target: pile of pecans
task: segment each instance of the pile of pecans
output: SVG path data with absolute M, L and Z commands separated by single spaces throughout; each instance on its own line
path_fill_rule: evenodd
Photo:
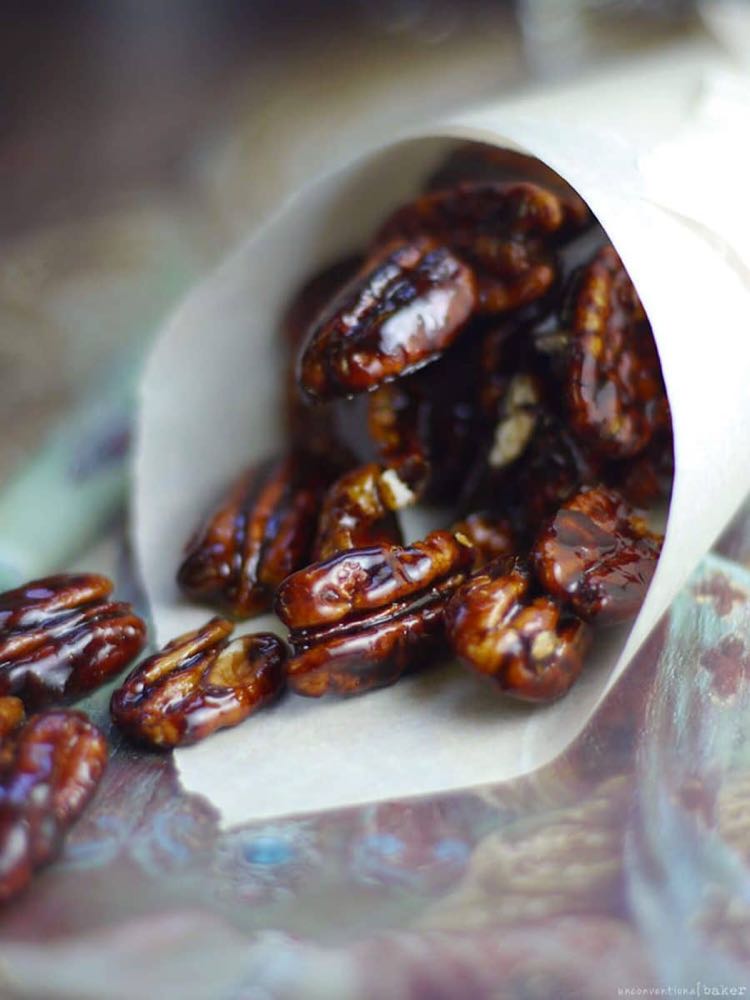
M 126 737 L 145 746 L 171 749 L 236 724 L 289 688 L 300 695 L 355 694 L 395 682 L 407 672 L 452 655 L 511 697 L 544 703 L 565 695 L 582 671 L 594 629 L 629 620 L 639 609 L 658 560 L 662 539 L 648 528 L 644 513 L 668 495 L 672 477 L 672 439 L 669 410 L 651 329 L 634 288 L 614 249 L 579 196 L 538 160 L 472 143 L 458 148 L 428 181 L 424 192 L 388 217 L 363 255 L 336 262 L 298 291 L 283 321 L 285 451 L 241 472 L 190 541 L 176 578 L 185 595 L 222 613 L 138 664 L 111 697 L 111 718 Z M 106 739 L 81 713 L 62 707 L 116 677 L 144 648 L 147 627 L 126 603 L 111 601 L 111 582 L 91 573 L 41 579 L 0 596 L 0 901 L 15 895 L 60 847 L 62 837 L 94 792 L 107 762 Z M 445 528 L 412 543 L 404 539 L 397 513 L 420 504 L 443 512 Z M 233 638 L 234 623 L 274 609 L 288 631 L 288 644 L 267 631 Z

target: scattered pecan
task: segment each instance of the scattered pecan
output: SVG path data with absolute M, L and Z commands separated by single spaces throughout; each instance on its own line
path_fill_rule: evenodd
M 625 458 L 643 451 L 657 432 L 667 430 L 670 425 L 669 410 L 659 360 L 650 325 L 631 280 L 614 248 L 608 245 L 598 253 L 579 277 L 572 309 L 570 357 L 566 393 L 571 425 L 577 434 L 603 457 Z
M 443 614 L 446 601 L 473 566 L 474 550 L 467 540 L 442 530 L 409 547 L 380 545 L 351 551 L 311 566 L 289 577 L 279 589 L 275 610 L 289 629 L 293 653 L 289 666 L 289 685 L 296 693 L 316 697 L 332 692 L 343 695 L 354 694 L 395 682 L 406 670 L 427 660 L 441 649 L 443 638 Z
M 61 847 L 63 835 L 81 813 L 93 794 L 102 776 L 107 761 L 107 745 L 103 734 L 79 712 L 61 709 L 45 711 L 24 723 L 15 699 L 4 698 L 0 700 L 0 714 L 6 723 L 16 715 L 16 725 L 4 728 L 0 747 L 2 766 L 0 776 L 0 901 L 6 901 L 17 894 L 26 886 L 35 870 L 51 860 Z
M 320 515 L 314 551 L 315 561 L 324 560 L 344 551 L 380 544 L 397 543 L 401 541 L 401 533 L 393 512 L 410 505 L 417 499 L 418 484 L 411 484 L 403 480 L 396 469 L 385 468 L 375 463 L 369 463 L 344 474 L 330 487 L 325 497 Z
M 574 222 L 564 202 L 553 192 L 529 182 L 491 182 L 462 182 L 451 188 L 426 194 L 401 207 L 388 219 L 376 238 L 376 246 L 394 240 L 411 240 L 421 237 L 431 237 L 447 247 L 475 271 L 478 289 L 477 311 L 484 313 L 500 313 L 519 308 L 542 297 L 551 289 L 557 274 L 554 246 Z
M 245 471 L 211 512 L 189 544 L 177 577 L 179 585 L 192 598 L 220 608 L 239 618 L 248 618 L 270 609 L 276 588 L 285 577 L 308 561 L 325 484 L 319 470 L 295 454 L 269 459 Z
M 146 635 L 146 626 L 127 603 L 108 601 L 113 588 L 108 578 L 93 574 L 62 574 L 30 582 L 19 588 L 0 594 L 0 693 L 20 696 L 27 708 L 34 709 L 55 702 L 75 700 L 111 679 L 136 657 L 143 647 Z
M 582 621 L 563 609 L 557 601 L 548 596 L 533 596 L 531 575 L 527 567 L 518 559 L 502 558 L 487 565 L 471 577 L 453 596 L 446 610 L 446 628 L 453 650 L 466 665 L 495 682 L 506 693 L 521 700 L 536 702 L 552 701 L 567 693 L 580 674 L 590 640 L 589 630 Z
M 602 624 L 609 624 L 630 620 L 639 610 L 656 567 L 663 538 L 649 530 L 644 520 L 637 516 L 617 492 L 600 487 L 585 489 L 564 505 L 541 532 L 532 551 L 532 561 L 538 578 L 547 591 L 567 601 L 576 613 L 586 620 Z
M 111 715 L 118 728 L 133 741 L 158 748 L 168 748 L 195 743 L 219 729 L 234 726 L 279 695 L 284 688 L 286 651 L 283 641 L 271 633 L 258 633 L 230 639 L 234 625 L 225 619 L 213 618 L 203 626 L 172 641 L 156 654 L 137 666 L 113 694 L 111 701 Z
M 389 380 L 417 369 L 438 357 L 457 336 L 473 312 L 476 301 L 476 286 L 472 270 L 437 241 L 421 238 L 386 245 L 370 258 L 359 273 L 334 300 L 313 327 L 300 359 L 299 378 L 302 388 L 312 397 L 324 399 L 368 391 Z

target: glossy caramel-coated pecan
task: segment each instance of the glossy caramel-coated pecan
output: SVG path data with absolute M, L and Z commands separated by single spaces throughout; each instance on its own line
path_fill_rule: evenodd
M 137 656 L 145 644 L 146 626 L 127 603 L 108 601 L 113 588 L 108 578 L 93 574 L 62 574 L 30 582 L 14 590 L 0 594 L 0 694 L 11 694 L 19 696 L 28 708 L 35 709 L 51 703 L 75 700 L 114 677 Z
M 23 889 L 36 869 L 49 861 L 59 851 L 65 832 L 81 813 L 96 789 L 106 765 L 107 747 L 104 735 L 81 713 L 69 710 L 47 710 L 6 732 L 2 738 L 2 772 L 0 776 L 0 901 L 6 901 Z
M 600 624 L 613 624 L 631 619 L 640 608 L 656 567 L 663 539 L 649 530 L 644 520 L 637 516 L 618 492 L 600 487 L 585 489 L 564 505 L 541 532 L 532 550 L 532 562 L 538 578 L 548 592 L 567 601 L 577 614 L 586 620 Z
M 379 544 L 397 543 L 401 541 L 401 533 L 393 512 L 411 505 L 416 501 L 419 484 L 406 482 L 395 469 L 384 468 L 376 463 L 369 463 L 346 473 L 333 483 L 326 494 L 320 514 L 314 552 L 315 561 L 324 560 L 348 550 Z
M 528 182 L 495 182 L 459 183 L 455 187 L 426 194 L 401 207 L 388 219 L 378 235 L 376 245 L 393 240 L 411 240 L 421 237 L 431 237 L 450 249 L 473 269 L 477 279 L 478 297 L 476 307 L 479 312 L 494 314 L 520 308 L 544 296 L 552 287 L 557 274 L 554 246 L 576 220 L 568 214 L 566 205 L 554 192 Z
M 426 186 L 428 191 L 437 191 L 453 188 L 461 182 L 511 182 L 524 181 L 533 183 L 551 191 L 561 199 L 566 217 L 574 228 L 580 228 L 593 219 L 585 203 L 569 184 L 541 160 L 509 149 L 505 149 L 482 143 L 468 142 L 462 144 L 452 151 L 429 179 Z
M 222 728 L 234 726 L 280 695 L 285 683 L 286 647 L 278 637 L 270 633 L 257 633 L 231 639 L 234 625 L 225 619 L 214 618 L 198 629 L 177 638 L 139 665 L 113 694 L 111 701 L 111 714 L 114 722 L 127 737 L 138 743 L 161 749 L 192 744 Z
M 270 459 L 245 471 L 211 512 L 188 546 L 177 576 L 180 587 L 192 598 L 222 609 L 239 618 L 248 618 L 270 609 L 276 588 L 283 579 L 308 561 L 325 484 L 321 471 L 294 453 L 285 457 Z
M 439 651 L 442 643 L 442 620 L 445 602 L 474 566 L 474 549 L 467 540 L 442 530 L 411 546 L 375 546 L 345 553 L 294 574 L 278 590 L 276 612 L 289 629 L 293 653 L 289 666 L 289 687 L 301 694 L 317 697 L 327 693 L 352 694 L 394 682 L 408 669 L 424 662 Z
M 479 570 L 457 591 L 446 608 L 446 628 L 452 648 L 463 662 L 478 673 L 491 679 L 504 693 L 521 700 L 535 702 L 550 702 L 566 694 L 581 673 L 590 641 L 589 628 L 549 596 L 533 596 L 531 573 L 519 559 L 499 559 Z
M 599 252 L 579 277 L 572 308 L 570 354 L 566 391 L 570 421 L 575 432 L 603 457 L 627 458 L 644 450 L 655 434 L 670 428 L 669 409 L 658 356 L 650 325 L 631 280 L 614 248 L 608 245 Z
M 476 303 L 476 282 L 470 268 L 436 240 L 417 238 L 410 241 L 399 241 L 380 248 L 366 263 L 359 273 L 333 301 L 312 329 L 300 359 L 299 384 L 312 397 L 325 399 L 368 391 L 385 382 L 413 371 L 434 360 L 453 342 L 472 314 Z

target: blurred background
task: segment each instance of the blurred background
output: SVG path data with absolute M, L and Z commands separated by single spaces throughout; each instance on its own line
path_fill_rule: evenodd
M 187 289 L 252 223 L 270 211 L 287 192 L 379 136 L 464 104 L 591 72 L 615 60 L 657 49 L 704 30 L 690 0 L 288 0 L 109 0 L 106 4 L 74 0 L 50 3 L 4 0 L 0 20 L 0 405 L 0 526 L 19 539 L 26 530 L 30 506 L 55 496 L 58 540 L 50 526 L 43 540 L 51 565 L 64 562 L 68 549 L 109 519 L 122 503 L 132 394 L 140 358 L 156 327 Z M 7 539 L 0 552 L 9 579 L 48 567 L 8 551 Z M 78 527 L 66 523 L 60 478 L 69 486 L 68 508 Z

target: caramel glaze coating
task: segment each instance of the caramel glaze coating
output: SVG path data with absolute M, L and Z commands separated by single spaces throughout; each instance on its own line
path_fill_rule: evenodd
M 245 471 L 211 512 L 188 545 L 176 578 L 182 590 L 193 599 L 219 608 L 239 618 L 249 618 L 270 609 L 276 588 L 283 579 L 308 561 L 326 481 L 321 470 L 295 453 L 281 458 L 270 459 Z
M 111 715 L 118 728 L 132 741 L 162 750 L 195 743 L 219 729 L 234 726 L 280 695 L 285 683 L 286 650 L 283 642 L 272 633 L 257 633 L 230 640 L 234 626 L 229 620 L 214 618 L 197 630 L 178 637 L 153 656 L 140 663 L 111 698 Z
M 456 592 L 446 608 L 446 629 L 454 653 L 471 669 L 490 679 L 505 693 L 517 699 L 532 702 L 550 702 L 565 695 L 580 675 L 590 642 L 590 631 L 582 621 L 563 609 L 557 601 L 547 596 L 533 596 L 531 574 L 521 560 L 503 558 L 490 563 L 476 573 Z
M 147 628 L 128 603 L 108 601 L 113 585 L 107 578 L 93 574 L 61 574 L 30 582 L 16 589 L 0 594 L 0 695 L 15 695 L 21 698 L 28 709 L 36 709 L 54 702 L 65 702 L 77 699 L 111 679 L 135 658 L 144 646 Z
M 375 462 L 358 467 L 342 476 L 329 488 L 322 505 L 313 555 L 315 561 L 325 560 L 341 552 L 379 544 L 398 543 L 402 540 L 399 526 L 393 512 L 410 505 L 417 499 L 415 488 L 403 480 L 395 470 L 383 468 Z
M 1 747 L 2 769 L 0 776 L 0 902 L 4 902 L 18 894 L 29 882 L 35 870 L 48 862 L 59 852 L 65 832 L 79 816 L 92 796 L 102 776 L 107 760 L 107 745 L 103 734 L 79 712 L 62 709 L 48 710 L 34 716 L 24 723 L 13 698 L 2 698 L 0 702 L 0 712 L 5 724 L 13 715 L 18 716 L 15 726 L 4 728 Z
M 376 247 L 395 239 L 407 240 L 429 236 L 448 247 L 474 270 L 478 285 L 477 312 L 495 314 L 519 308 L 541 298 L 552 288 L 558 273 L 553 246 L 583 222 L 577 212 L 571 212 L 568 204 L 551 191 L 532 183 L 520 181 L 512 182 L 459 182 L 453 187 L 425 194 L 401 207 L 388 219 L 376 237 Z
M 564 505 L 541 532 L 533 548 L 531 558 L 537 577 L 547 591 L 565 601 L 585 620 L 599 624 L 613 624 L 630 620 L 639 610 L 655 570 L 663 541 L 662 537 L 650 531 L 643 519 L 637 516 L 617 492 L 602 487 L 585 489 Z
M 298 693 L 316 697 L 327 693 L 354 694 L 394 682 L 408 669 L 438 653 L 443 640 L 442 621 L 445 603 L 474 565 L 474 551 L 468 540 L 442 530 L 409 547 L 380 545 L 351 551 L 311 566 L 289 577 L 278 590 L 276 612 L 289 629 L 293 653 L 289 666 L 289 686 Z
M 575 433 L 602 457 L 619 459 L 633 456 L 644 450 L 656 433 L 670 429 L 669 409 L 658 356 L 650 325 L 634 287 L 614 247 L 608 246 L 599 251 L 579 277 L 572 310 L 570 355 L 566 393 L 570 421 Z
M 377 251 L 313 326 L 300 359 L 298 374 L 300 386 L 313 398 L 324 399 L 370 391 L 382 383 L 415 370 L 438 357 L 457 336 L 472 314 L 476 304 L 476 284 L 472 270 L 437 241 L 419 236 L 413 240 L 390 243 Z

